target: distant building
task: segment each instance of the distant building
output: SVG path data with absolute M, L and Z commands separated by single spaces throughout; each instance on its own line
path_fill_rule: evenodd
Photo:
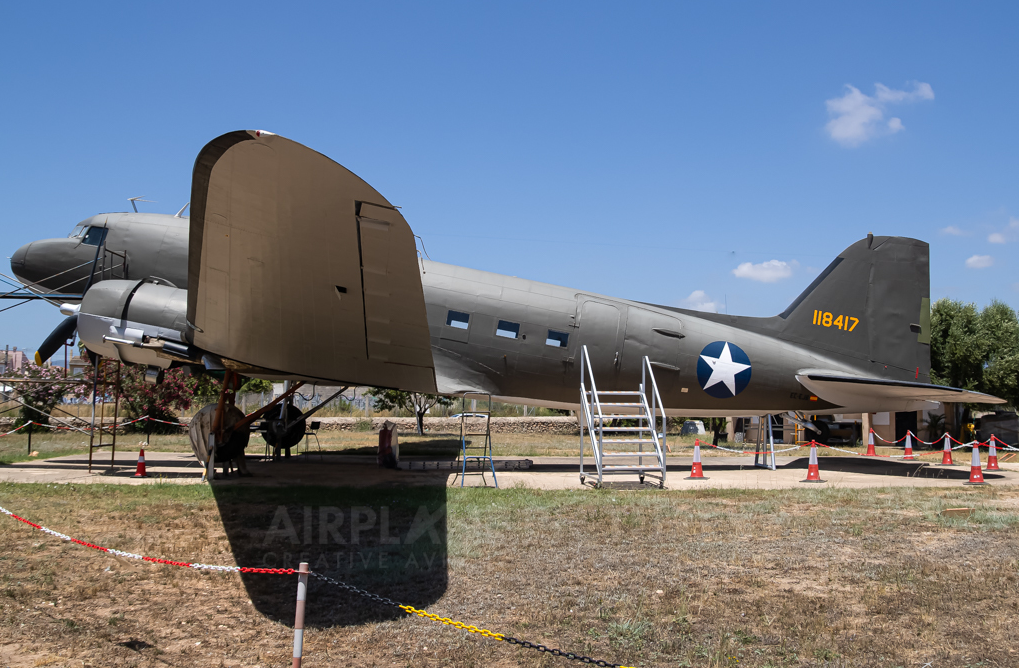
M 0 350 L 0 374 L 13 373 L 19 371 L 30 359 L 25 351 L 19 350 L 16 346 L 10 349 Z

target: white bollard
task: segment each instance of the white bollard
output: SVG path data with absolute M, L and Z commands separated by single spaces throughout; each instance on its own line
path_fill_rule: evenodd
M 293 655 L 292 668 L 300 668 L 302 663 L 305 604 L 307 596 L 307 590 L 309 575 L 309 564 L 306 562 L 300 562 L 298 571 L 299 575 L 295 617 Z

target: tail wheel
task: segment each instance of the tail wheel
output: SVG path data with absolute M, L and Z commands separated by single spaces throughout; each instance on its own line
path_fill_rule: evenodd
M 264 421 L 263 439 L 271 446 L 288 450 L 298 444 L 303 439 L 306 428 L 306 421 L 300 418 L 304 413 L 294 405 L 287 405 L 287 420 L 279 419 L 279 412 L 275 410 L 269 412 L 273 417 Z M 292 423 L 289 429 L 285 429 L 288 423 Z

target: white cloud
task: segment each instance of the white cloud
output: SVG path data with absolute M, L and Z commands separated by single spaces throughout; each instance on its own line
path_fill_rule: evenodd
M 967 233 L 959 228 L 952 226 L 948 226 L 941 229 L 941 233 L 950 235 L 955 236 L 965 236 Z
M 770 260 L 765 262 L 757 264 L 746 262 L 741 264 L 732 272 L 735 276 L 768 283 L 775 282 L 788 277 L 792 275 L 793 265 L 784 261 L 774 260 Z
M 1016 240 L 1019 236 L 1019 219 L 1013 217 L 1005 227 L 1000 231 L 989 234 L 987 241 L 994 244 L 1004 244 Z
M 920 100 L 934 100 L 934 95 L 931 85 L 921 82 L 913 82 L 913 89 L 909 91 L 892 89 L 879 83 L 875 84 L 875 96 L 868 96 L 852 85 L 846 84 L 846 91 L 843 96 L 826 100 L 826 106 L 831 119 L 826 126 L 829 135 L 836 141 L 844 146 L 855 146 L 880 134 L 893 134 L 903 130 L 904 126 L 900 118 L 894 116 L 885 121 L 885 109 L 887 105 L 914 102 Z
M 705 291 L 701 290 L 695 290 L 685 299 L 680 302 L 682 306 L 689 309 L 714 313 L 718 312 L 719 304 L 709 298 Z
M 988 268 L 994 264 L 994 258 L 988 255 L 974 255 L 967 259 L 965 263 L 968 268 L 977 269 Z

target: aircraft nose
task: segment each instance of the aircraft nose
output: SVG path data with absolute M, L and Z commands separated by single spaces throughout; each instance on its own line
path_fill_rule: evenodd
M 17 273 L 19 269 L 24 269 L 28 252 L 33 243 L 29 243 L 19 248 L 11 257 L 11 266 L 13 271 Z
M 34 283 L 37 287 L 56 292 L 71 294 L 84 288 L 90 270 L 89 263 L 94 258 L 95 246 L 82 247 L 77 238 L 36 240 L 18 249 L 11 257 L 11 268 L 17 278 L 24 284 Z

